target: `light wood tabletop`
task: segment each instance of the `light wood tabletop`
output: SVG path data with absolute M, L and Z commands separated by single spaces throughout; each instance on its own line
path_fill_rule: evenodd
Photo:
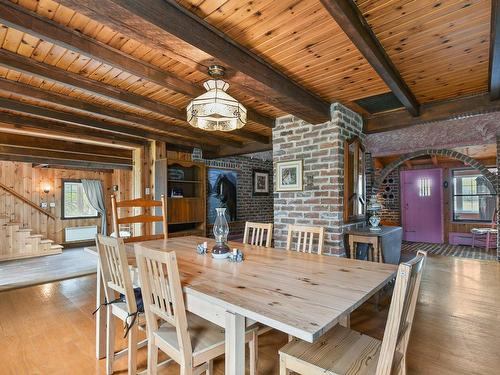
M 373 295 L 395 277 L 397 266 L 357 260 L 248 245 L 234 242 L 229 243 L 230 248 L 240 248 L 245 253 L 245 260 L 240 263 L 213 259 L 210 254 L 198 255 L 195 249 L 197 244 L 207 241 L 209 249 L 215 244 L 213 240 L 201 237 L 186 237 L 127 244 L 127 251 L 131 265 L 135 263 L 134 246 L 157 250 L 176 252 L 186 299 L 186 309 L 226 328 L 226 340 L 237 341 L 242 338 L 227 327 L 231 322 L 226 313 L 234 314 L 233 328 L 239 324 L 242 331 L 246 319 L 256 321 L 312 343 Z M 226 364 L 229 360 L 228 373 L 240 374 L 244 360 L 238 350 L 229 348 L 230 352 L 226 354 Z M 87 251 L 96 251 L 89 247 Z M 227 337 L 232 331 L 233 337 Z

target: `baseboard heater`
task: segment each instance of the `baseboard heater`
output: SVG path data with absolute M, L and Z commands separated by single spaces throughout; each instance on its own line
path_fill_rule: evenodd
M 65 241 L 66 243 L 83 241 L 94 240 L 98 230 L 97 225 L 89 226 L 71 227 L 65 228 Z

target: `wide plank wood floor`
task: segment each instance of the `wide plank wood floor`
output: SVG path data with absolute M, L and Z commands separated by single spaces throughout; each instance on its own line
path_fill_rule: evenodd
M 412 337 L 409 348 L 409 374 L 441 375 L 454 374 L 480 375 L 497 374 L 500 367 L 500 337 L 498 329 L 500 322 L 500 263 L 438 256 L 430 256 L 423 280 L 421 293 L 417 309 Z M 98 361 L 94 359 L 94 322 L 91 313 L 94 309 L 95 275 L 78 278 L 0 293 L 0 374 L 105 374 L 104 360 Z M 352 324 L 354 328 L 380 338 L 383 333 L 387 311 L 388 301 L 383 301 L 380 312 L 373 304 L 364 304 L 352 317 Z M 260 337 L 260 374 L 278 374 L 277 350 L 288 340 L 284 334 L 273 332 Z M 160 370 L 159 374 L 169 375 L 180 373 L 176 364 Z M 116 362 L 116 374 L 126 374 L 126 358 Z M 139 354 L 139 368 L 144 368 L 146 363 L 146 352 L 143 348 Z M 216 364 L 216 374 L 224 374 L 222 357 Z M 121 339 L 122 332 L 117 332 L 119 345 L 125 346 L 125 341 Z

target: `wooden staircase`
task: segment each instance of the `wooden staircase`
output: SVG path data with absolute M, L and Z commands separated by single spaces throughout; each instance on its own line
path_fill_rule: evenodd
M 0 261 L 26 258 L 58 254 L 62 253 L 62 246 L 54 243 L 51 239 L 44 239 L 42 235 L 38 234 L 32 234 L 31 229 L 23 228 L 21 224 L 9 221 L 5 218 L 0 218 Z

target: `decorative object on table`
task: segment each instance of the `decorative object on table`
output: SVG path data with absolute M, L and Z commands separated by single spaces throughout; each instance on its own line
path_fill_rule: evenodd
M 244 253 L 239 249 L 234 248 L 232 252 L 229 256 L 229 260 L 233 262 L 242 262 L 244 259 Z
M 377 199 L 376 195 L 373 195 L 370 199 L 367 209 L 367 211 L 371 213 L 371 215 L 369 219 L 370 226 L 370 230 L 374 231 L 378 231 L 382 229 L 379 226 L 381 220 L 379 215 L 378 217 L 378 212 L 382 209 L 382 205 L 377 201 Z
M 208 73 L 213 79 L 207 81 L 203 84 L 207 92 L 197 97 L 190 102 L 187 107 L 187 121 L 192 126 L 203 130 L 214 131 L 230 131 L 242 128 L 247 123 L 247 112 L 245 107 L 235 99 L 225 92 L 229 89 L 229 84 L 221 79 L 224 75 L 225 71 L 224 67 L 217 65 L 213 65 L 208 68 Z
M 236 170 L 213 168 L 208 169 L 207 177 L 209 185 L 207 211 L 207 220 L 209 224 L 213 224 L 217 218 L 216 208 L 221 207 L 226 207 L 227 219 L 230 221 L 237 221 L 237 184 L 238 174 Z
M 173 188 L 172 187 L 170 196 L 173 198 L 183 198 L 183 190 L 180 188 Z
M 206 241 L 202 243 L 197 245 L 196 250 L 197 253 L 201 255 L 203 255 L 207 253 L 208 251 L 208 245 Z
M 213 226 L 213 235 L 214 233 L 216 243 L 212 249 L 212 257 L 219 259 L 226 258 L 229 256 L 230 250 L 227 244 L 227 237 L 229 233 L 229 226 L 225 216 L 226 208 L 220 207 L 216 208 L 217 216 Z
M 276 187 L 277 185 L 276 191 L 301 191 L 303 188 L 303 160 L 293 160 L 295 161 L 279 162 L 277 164 L 277 170 Z
M 269 178 L 270 174 L 269 171 L 257 169 L 252 170 L 252 183 L 253 187 L 252 191 L 254 196 L 265 196 L 269 195 L 270 191 L 269 186 Z
M 202 161 L 203 159 L 203 153 L 201 148 L 194 147 L 191 156 L 191 160 L 194 161 Z

